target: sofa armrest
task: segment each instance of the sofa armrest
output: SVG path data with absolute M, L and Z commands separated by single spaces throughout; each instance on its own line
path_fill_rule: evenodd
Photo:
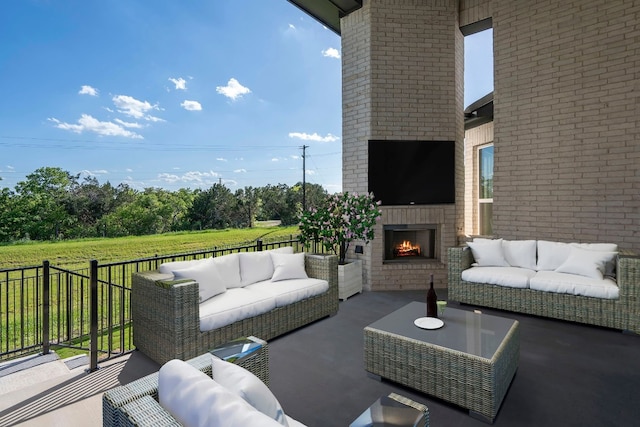
M 329 292 L 333 295 L 335 292 L 335 299 L 338 300 L 338 258 L 334 255 L 322 255 L 305 253 L 305 269 L 309 277 L 319 279 L 326 280 L 329 284 Z
M 164 427 L 166 426 L 177 427 L 181 426 L 158 402 L 149 396 L 145 396 L 127 404 L 121 408 L 119 423 L 120 426 L 151 427 Z
M 460 246 L 458 247 L 452 247 L 448 249 L 448 264 L 449 276 L 457 276 L 459 277 L 462 271 L 471 267 L 471 265 L 474 261 L 472 253 L 468 246 Z
M 632 311 L 640 314 L 640 257 L 631 251 L 620 250 L 616 262 L 616 278 L 620 293 L 621 299 L 628 299 L 630 305 L 635 305 L 636 309 Z
M 167 362 L 166 355 L 172 354 L 174 358 L 186 359 L 190 355 L 189 346 L 195 345 L 200 328 L 199 313 L 199 284 L 191 280 L 185 280 L 179 281 L 167 280 L 168 276 L 154 271 L 133 273 L 132 278 L 131 308 L 134 327 L 134 345 L 144 353 L 160 364 Z

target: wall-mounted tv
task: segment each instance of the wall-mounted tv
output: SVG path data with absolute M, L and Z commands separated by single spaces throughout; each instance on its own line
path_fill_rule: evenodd
M 380 200 L 383 205 L 414 205 L 447 204 L 455 202 L 455 143 L 451 141 L 407 141 L 385 140 L 370 140 L 368 156 L 368 190 L 374 193 L 376 200 Z

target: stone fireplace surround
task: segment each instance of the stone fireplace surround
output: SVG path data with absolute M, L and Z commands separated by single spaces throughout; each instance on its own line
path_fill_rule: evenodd
M 434 273 L 434 282 L 436 287 L 445 288 L 447 281 L 447 248 L 456 245 L 455 224 L 455 204 L 448 205 L 392 206 L 381 206 L 382 215 L 376 226 L 375 237 L 366 247 L 363 255 L 355 255 L 354 258 L 362 259 L 364 264 L 364 284 L 366 290 L 380 291 L 389 290 L 418 290 L 427 288 L 430 273 Z M 382 227 L 386 224 L 436 224 L 437 259 L 416 263 L 384 263 L 384 232 Z

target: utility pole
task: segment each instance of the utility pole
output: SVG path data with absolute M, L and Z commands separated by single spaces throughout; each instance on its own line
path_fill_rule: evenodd
M 304 145 L 302 147 L 303 171 L 302 189 L 303 193 L 303 212 L 307 211 L 306 210 L 306 148 L 308 148 L 308 146 Z

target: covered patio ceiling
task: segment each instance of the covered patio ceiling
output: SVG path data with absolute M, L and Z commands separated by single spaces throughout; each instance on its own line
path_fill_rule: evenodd
M 363 0 L 287 0 L 291 3 L 295 5 L 305 12 L 313 17 L 340 36 L 340 18 L 362 7 Z

